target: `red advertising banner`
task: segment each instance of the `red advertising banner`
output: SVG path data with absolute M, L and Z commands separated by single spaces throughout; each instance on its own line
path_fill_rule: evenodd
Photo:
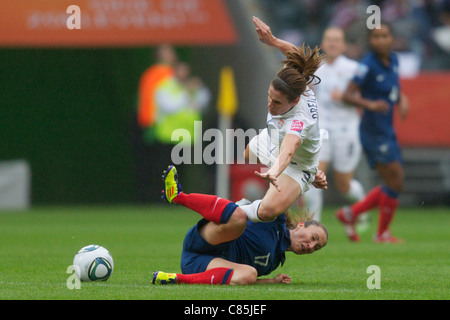
M 408 116 L 403 120 L 399 119 L 398 113 L 396 113 L 395 124 L 397 131 L 400 144 L 404 146 L 431 147 L 450 147 L 450 72 L 423 72 L 416 77 L 411 79 L 401 79 L 402 92 L 409 98 L 410 110 Z
M 42 47 L 49 46 L 66 47 L 89 46 L 135 46 L 168 43 L 180 45 L 210 45 L 219 44 L 223 45 L 232 44 L 237 41 L 237 34 L 224 0 L 0 0 L 0 46 L 30 47 L 37 46 Z

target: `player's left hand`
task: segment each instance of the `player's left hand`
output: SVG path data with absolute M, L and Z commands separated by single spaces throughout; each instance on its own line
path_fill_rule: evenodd
M 263 179 L 268 180 L 279 192 L 281 191 L 278 185 L 276 175 L 270 172 L 270 170 L 264 173 L 261 173 L 257 171 L 254 172 L 255 174 L 256 175 Z
M 319 189 L 327 189 L 327 182 L 325 173 L 321 170 L 318 170 L 315 175 L 315 179 L 313 183 L 312 182 L 313 186 Z
M 271 280 L 273 280 L 273 283 L 291 283 L 292 279 L 289 276 L 285 274 L 279 274 Z

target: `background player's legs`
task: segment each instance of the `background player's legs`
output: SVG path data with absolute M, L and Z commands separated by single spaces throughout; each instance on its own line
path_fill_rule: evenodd
M 377 164 L 376 168 L 385 184 L 382 188 L 378 204 L 379 208 L 379 222 L 377 236 L 380 237 L 387 231 L 390 224 L 391 223 L 399 203 L 398 198 L 403 189 L 404 174 L 403 167 L 399 161 L 383 164 Z
M 378 163 L 374 166 L 383 180 L 384 184 L 383 186 L 377 186 L 368 193 L 364 199 L 351 206 L 350 213 L 354 220 L 360 214 L 378 206 L 379 210 L 379 222 L 377 236 L 378 238 L 388 231 L 388 228 L 392 220 L 398 205 L 398 197 L 403 188 L 403 179 L 404 177 L 403 168 L 400 162 L 396 161 L 395 162 L 385 163 Z M 392 236 L 388 241 L 392 240 L 393 243 L 395 240 Z
M 353 204 L 364 199 L 365 195 L 364 187 L 362 185 L 358 180 L 354 179 L 354 172 L 342 173 L 344 172 L 334 171 L 334 176 L 336 184 L 338 190 L 349 203 Z M 359 232 L 363 232 L 367 230 L 369 226 L 369 216 L 368 212 L 362 212 L 358 217 L 358 223 L 357 228 Z

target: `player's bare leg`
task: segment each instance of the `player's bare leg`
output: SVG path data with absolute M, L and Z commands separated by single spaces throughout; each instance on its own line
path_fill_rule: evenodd
M 257 211 L 257 214 L 260 220 L 265 221 L 269 221 L 273 220 L 280 215 L 286 211 L 294 202 L 300 195 L 302 191 L 300 185 L 292 178 L 285 174 L 281 174 L 277 179 L 279 191 L 271 184 L 268 190 L 262 200 Z
M 204 225 L 200 231 L 200 235 L 211 245 L 216 245 L 222 243 L 231 241 L 237 239 L 245 230 L 248 219 L 246 213 L 242 209 L 238 207 L 234 211 L 227 223 L 223 224 L 219 224 L 211 222 Z

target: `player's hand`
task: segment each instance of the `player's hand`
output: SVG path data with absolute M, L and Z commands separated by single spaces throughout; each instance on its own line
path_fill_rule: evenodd
M 255 171 L 254 173 L 261 178 L 269 181 L 279 192 L 281 191 L 278 185 L 276 175 L 270 172 L 270 170 L 264 173 L 262 173 Z
M 277 39 L 272 33 L 270 27 L 258 18 L 257 17 L 253 17 L 252 19 L 254 24 L 256 28 L 256 31 L 258 35 L 258 39 L 263 43 L 270 46 L 275 46 L 275 43 Z
M 327 182 L 325 173 L 321 170 L 318 170 L 315 175 L 315 178 L 313 183 L 312 183 L 314 187 L 315 187 L 318 189 L 327 189 Z
M 334 101 L 341 101 L 343 97 L 343 92 L 342 92 L 339 90 L 335 88 L 331 93 L 331 99 Z
M 376 101 L 372 101 L 368 104 L 367 108 L 369 111 L 378 112 L 385 112 L 389 110 L 389 104 L 384 100 L 374 100 Z
M 291 283 L 292 279 L 289 276 L 285 274 L 279 274 L 271 280 L 273 280 L 273 283 Z

